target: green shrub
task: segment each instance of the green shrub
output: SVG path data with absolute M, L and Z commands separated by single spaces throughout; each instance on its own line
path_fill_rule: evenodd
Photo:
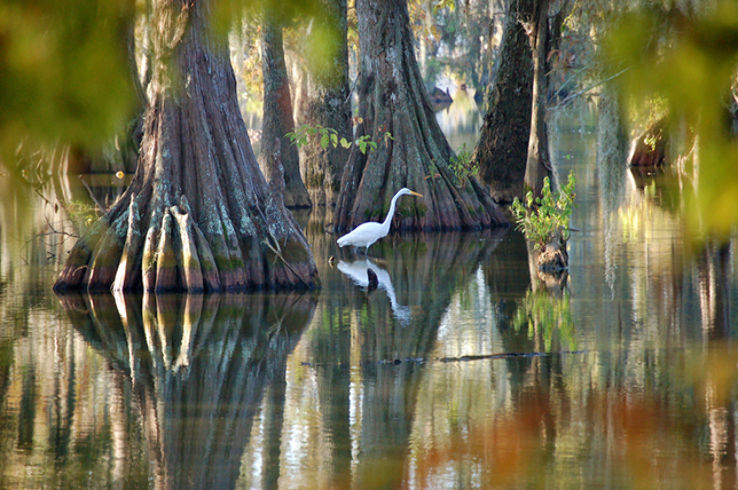
M 567 241 L 569 235 L 569 227 L 574 197 L 575 179 L 574 174 L 570 172 L 566 185 L 557 193 L 552 193 L 548 176 L 544 181 L 541 196 L 534 199 L 532 191 L 526 193 L 524 205 L 516 197 L 512 205 L 511 210 L 517 225 L 517 229 L 521 230 L 527 239 L 531 240 L 535 243 L 535 247 L 539 250 L 558 236 Z

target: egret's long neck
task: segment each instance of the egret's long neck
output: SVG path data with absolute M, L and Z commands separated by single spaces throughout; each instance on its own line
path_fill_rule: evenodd
M 388 213 L 382 225 L 384 227 L 389 230 L 390 225 L 395 212 L 396 202 L 401 195 L 397 194 L 392 198 Z

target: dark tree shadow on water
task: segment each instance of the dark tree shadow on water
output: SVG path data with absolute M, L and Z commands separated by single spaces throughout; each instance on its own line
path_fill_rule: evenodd
M 270 399 L 264 415 L 266 429 L 274 435 L 265 438 L 264 486 L 275 486 L 279 476 L 280 438 L 283 410 L 286 361 L 312 317 L 316 305 L 315 296 L 294 294 L 254 294 L 250 295 L 172 295 L 158 296 L 64 295 L 59 298 L 75 327 L 94 348 L 100 351 L 130 388 L 133 413 L 139 418 L 151 467 L 149 471 L 156 488 L 234 488 L 239 477 L 242 456 L 249 441 L 254 417 L 266 396 Z M 128 435 L 113 433 L 113 450 L 125 453 Z M 126 408 L 112 406 L 111 417 L 128 412 Z M 126 396 L 112 397 L 111 404 L 126 403 Z M 113 420 L 113 428 L 126 426 Z

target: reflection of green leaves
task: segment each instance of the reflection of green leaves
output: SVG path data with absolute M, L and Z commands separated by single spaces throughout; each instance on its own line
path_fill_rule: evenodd
M 677 9 L 662 9 L 654 5 L 625 14 L 614 24 L 604 42 L 605 61 L 614 67 L 631 67 L 618 80 L 619 88 L 629 106 L 642 106 L 655 99 L 662 100 L 674 126 L 689 127 L 697 137 L 695 141 L 710 142 L 696 146 L 695 158 L 699 165 L 694 201 L 683 206 L 687 223 L 693 231 L 706 231 L 727 234 L 738 220 L 738 175 L 735 171 L 735 163 L 738 159 L 738 143 L 730 134 L 726 104 L 736 79 L 736 53 L 738 49 L 738 12 L 733 1 L 719 0 L 713 6 L 701 8 L 695 15 L 685 16 Z M 697 232 L 687 236 L 698 236 Z
M 527 328 L 528 335 L 531 339 L 536 334 L 540 334 L 546 351 L 550 351 L 553 345 L 553 339 L 557 334 L 561 344 L 570 350 L 576 350 L 576 342 L 573 322 L 568 293 L 564 292 L 561 298 L 553 297 L 545 291 L 536 291 L 528 290 L 516 312 L 513 322 L 515 329 L 519 331 L 523 327 Z

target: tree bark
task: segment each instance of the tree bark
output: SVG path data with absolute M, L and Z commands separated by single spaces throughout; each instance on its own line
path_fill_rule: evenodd
M 349 229 L 367 220 L 383 219 L 393 195 L 403 186 L 424 194 L 425 199 L 401 201 L 394 223 L 398 228 L 436 230 L 485 227 L 505 223 L 504 218 L 487 192 L 473 177 L 458 185 L 449 165 L 453 153 L 435 119 L 415 58 L 406 2 L 394 0 L 371 1 L 361 0 L 357 2 L 360 49 L 359 114 L 361 121 L 357 129 L 357 136 L 367 136 L 377 143 L 377 148 L 364 154 L 354 147 L 343 174 L 334 227 L 339 231 Z
M 334 29 L 336 37 L 332 59 L 328 62 L 317 60 L 308 60 L 308 76 L 306 82 L 306 94 L 301 105 L 301 123 L 311 126 L 321 126 L 335 129 L 339 139 L 343 137 L 350 142 L 353 138 L 348 67 L 347 26 L 347 0 L 320 0 L 323 7 L 322 18 L 314 18 L 313 22 L 322 24 L 329 29 Z M 311 137 L 309 143 L 301 148 L 301 172 L 305 177 L 305 183 L 314 206 L 335 206 L 339 192 L 342 173 L 350 152 L 340 145 L 322 148 L 317 135 Z
M 545 177 L 552 179 L 553 173 L 548 149 L 547 130 L 545 121 L 547 85 L 546 75 L 548 46 L 548 20 L 549 0 L 535 0 L 534 14 L 527 29 L 533 54 L 533 76 L 532 99 L 530 130 L 525 172 L 525 187 L 532 190 L 535 196 L 540 196 Z M 555 188 L 555 183 L 551 181 L 551 190 Z
M 152 46 L 152 76 L 144 121 L 144 133 L 138 166 L 131 185 L 117 202 L 75 245 L 55 285 L 55 289 L 182 291 L 190 292 L 268 288 L 313 287 L 316 283 L 316 268 L 304 236 L 280 199 L 275 199 L 258 167 L 237 103 L 234 77 L 224 42 L 208 36 L 207 2 L 185 2 L 178 0 L 156 0 L 153 7 Z
M 292 103 L 284 56 L 281 20 L 266 10 L 262 34 L 262 64 L 264 84 L 264 93 L 262 135 L 262 155 L 271 155 L 275 149 L 271 146 L 277 137 L 281 140 L 282 163 L 284 170 L 285 189 L 284 202 L 287 207 L 310 207 L 311 203 L 307 190 L 300 176 L 298 151 L 285 135 L 294 130 Z
M 488 108 L 480 134 L 480 139 L 473 158 L 479 166 L 481 179 L 489 188 L 491 194 L 495 201 L 502 204 L 510 204 L 516 196 L 522 198 L 531 122 L 531 105 L 533 86 L 533 64 L 530 45 L 522 20 L 533 16 L 533 0 L 521 0 L 511 4 L 508 8 L 508 13 L 499 55 L 499 65 L 489 97 Z

